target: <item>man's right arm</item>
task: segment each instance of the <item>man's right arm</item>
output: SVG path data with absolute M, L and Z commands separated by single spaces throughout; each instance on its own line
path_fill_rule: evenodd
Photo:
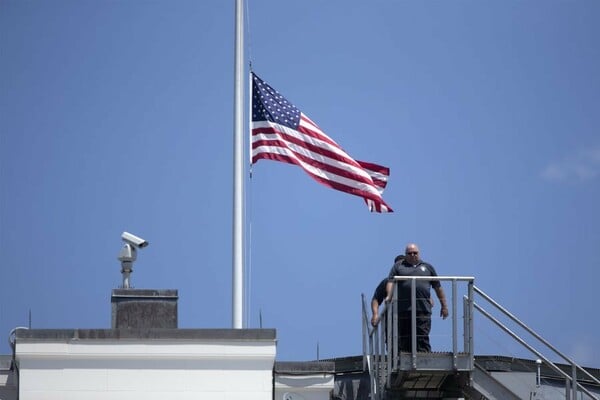
M 379 304 L 377 300 L 378 299 L 373 298 L 371 302 L 372 314 L 371 324 L 375 327 L 378 324 L 379 320 Z

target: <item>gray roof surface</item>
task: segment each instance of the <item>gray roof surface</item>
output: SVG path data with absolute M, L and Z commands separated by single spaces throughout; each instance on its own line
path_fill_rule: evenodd
M 237 341 L 241 340 L 256 341 L 274 341 L 276 337 L 276 329 L 154 329 L 17 329 L 16 334 L 16 342 L 23 342 L 42 341 L 48 342 L 78 340 L 167 340 L 212 340 L 219 341 L 226 340 Z
M 290 361 L 276 361 L 274 367 L 274 371 L 279 374 L 296 375 L 300 375 L 316 373 L 335 373 L 335 363 L 326 361 L 306 361 L 302 362 Z

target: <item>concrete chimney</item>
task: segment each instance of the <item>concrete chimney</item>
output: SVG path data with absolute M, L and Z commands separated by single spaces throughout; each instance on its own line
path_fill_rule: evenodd
M 148 289 L 138 289 L 124 288 L 122 289 L 113 289 L 111 297 L 112 317 L 112 329 L 119 329 L 171 328 L 175 330 L 178 326 L 178 314 L 177 309 L 178 291 L 173 289 L 164 289 L 160 290 Z

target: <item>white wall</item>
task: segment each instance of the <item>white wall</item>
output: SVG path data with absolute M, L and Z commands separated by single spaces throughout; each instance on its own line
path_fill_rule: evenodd
M 161 340 L 73 340 L 67 343 L 37 342 L 17 343 L 17 358 L 20 369 L 19 391 L 21 400 L 95 400 L 99 399 L 124 400 L 184 399 L 233 400 L 272 400 L 272 372 L 275 356 L 275 341 L 230 340 L 219 342 L 214 340 L 204 341 Z

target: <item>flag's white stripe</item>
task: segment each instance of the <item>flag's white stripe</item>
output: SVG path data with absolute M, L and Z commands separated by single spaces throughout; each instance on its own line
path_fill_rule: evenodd
M 362 168 L 349 163 L 330 158 L 321 154 L 313 152 L 304 147 L 288 141 L 284 138 L 277 134 L 266 134 L 260 133 L 254 135 L 254 139 L 266 141 L 273 140 L 278 140 L 285 143 L 286 147 L 294 152 L 328 165 L 336 167 L 353 173 L 362 177 L 374 187 L 376 187 L 370 175 Z M 264 144 L 262 146 L 257 148 L 258 149 L 262 148 L 269 149 L 281 146 L 268 146 Z M 253 150 L 253 155 L 255 155 L 257 151 Z M 260 151 L 264 153 L 269 151 Z
M 292 158 L 297 161 L 300 166 L 307 171 L 326 180 L 336 182 L 360 190 L 364 192 L 373 194 L 377 198 L 381 199 L 379 192 L 375 186 L 371 185 L 332 173 L 318 168 L 306 163 L 297 157 L 293 151 L 279 146 L 260 146 L 253 150 L 253 156 L 263 153 L 280 154 Z

